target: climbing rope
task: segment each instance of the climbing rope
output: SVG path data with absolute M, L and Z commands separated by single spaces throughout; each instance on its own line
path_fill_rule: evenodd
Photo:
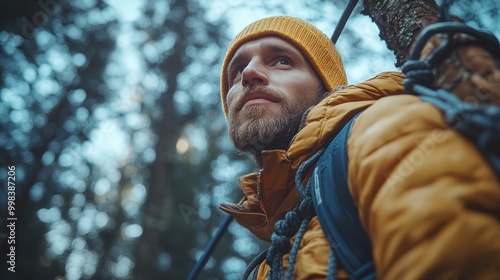
M 275 231 L 271 237 L 271 246 L 267 252 L 266 262 L 270 266 L 271 270 L 269 274 L 269 279 L 284 279 L 283 270 L 283 255 L 290 252 L 289 260 L 286 275 L 286 279 L 293 279 L 293 271 L 296 258 L 300 245 L 300 243 L 310 221 L 315 214 L 314 207 L 311 195 L 310 182 L 304 187 L 302 183 L 302 177 L 304 170 L 311 166 L 324 151 L 324 149 L 321 149 L 311 157 L 302 163 L 297 171 L 295 178 L 295 184 L 299 197 L 297 202 L 293 209 L 286 213 L 284 219 L 275 223 Z M 296 233 L 296 236 L 292 247 L 290 240 Z
M 402 70 L 406 77 L 403 83 L 405 91 L 419 96 L 422 100 L 432 104 L 441 110 L 447 124 L 473 142 L 491 166 L 495 173 L 500 178 L 500 134 L 500 106 L 488 104 L 476 104 L 463 101 L 450 92 L 455 86 L 462 82 L 468 83 L 471 71 L 463 71 L 456 75 L 455 79 L 449 82 L 440 89 L 436 88 L 436 78 L 432 70 L 444 62 L 457 48 L 466 44 L 475 44 L 481 46 L 498 59 L 500 59 L 500 44 L 497 38 L 490 32 L 478 30 L 459 22 L 448 22 L 450 18 L 448 12 L 451 2 L 446 1 L 440 6 L 439 22 L 426 27 L 418 37 L 408 61 L 403 65 Z M 436 35 L 445 36 L 443 42 L 426 59 L 420 59 L 422 51 L 431 38 Z M 456 68 L 464 69 L 459 58 Z M 458 35 L 464 35 L 465 41 L 457 40 Z

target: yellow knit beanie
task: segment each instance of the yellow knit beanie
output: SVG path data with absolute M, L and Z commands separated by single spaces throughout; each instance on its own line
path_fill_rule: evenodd
M 336 87 L 342 85 L 346 85 L 347 81 L 341 58 L 331 40 L 322 32 L 312 25 L 298 18 L 287 16 L 273 16 L 256 21 L 244 28 L 232 41 L 227 52 L 223 63 L 220 83 L 222 100 L 224 112 L 227 116 L 227 110 L 226 99 L 228 91 L 227 68 L 234 54 L 241 45 L 247 42 L 261 37 L 273 35 L 280 37 L 288 41 L 297 47 L 306 57 L 324 83 L 328 91 L 332 90 Z

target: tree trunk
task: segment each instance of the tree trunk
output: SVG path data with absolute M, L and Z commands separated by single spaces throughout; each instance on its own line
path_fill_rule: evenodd
M 423 28 L 436 21 L 437 15 L 437 6 L 434 0 L 363 0 L 364 8 L 362 13 L 369 16 L 376 24 L 379 27 L 381 39 L 385 41 L 389 49 L 393 51 L 397 59 L 396 66 L 399 67 L 408 59 L 410 49 L 414 40 Z
M 158 267 L 158 258 L 162 252 L 166 250 L 165 239 L 169 239 L 165 235 L 168 228 L 172 226 L 175 211 L 174 204 L 174 175 L 177 163 L 174 157 L 176 153 L 175 144 L 181 129 L 181 124 L 177 122 L 176 112 L 174 106 L 174 94 L 177 90 L 177 78 L 186 66 L 184 52 L 187 46 L 187 39 L 186 20 L 189 15 L 187 1 L 172 1 L 170 9 L 181 16 L 174 22 L 166 18 L 165 26 L 178 35 L 170 56 L 155 66 L 161 68 L 162 73 L 167 73 L 166 81 L 168 85 L 167 91 L 163 93 L 159 100 L 164 115 L 153 125 L 158 138 L 155 149 L 156 153 L 156 159 L 149 168 L 150 172 L 148 194 L 143 211 L 143 234 L 137 245 L 135 274 L 136 279 L 158 279 L 164 277 L 163 272 Z M 157 37 L 156 33 L 151 37 Z

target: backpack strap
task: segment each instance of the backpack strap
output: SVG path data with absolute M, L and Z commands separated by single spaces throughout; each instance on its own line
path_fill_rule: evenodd
M 371 243 L 359 219 L 357 208 L 353 201 L 348 187 L 347 176 L 347 142 L 352 125 L 357 115 L 347 123 L 332 141 L 318 161 L 311 177 L 311 189 L 315 210 L 320 223 L 333 252 L 347 270 L 351 279 L 376 279 L 376 273 L 373 260 Z

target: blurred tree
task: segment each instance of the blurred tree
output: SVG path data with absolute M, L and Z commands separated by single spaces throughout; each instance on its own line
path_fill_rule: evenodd
M 83 143 L 88 140 L 89 133 L 98 126 L 98 119 L 94 114 L 98 107 L 108 99 L 109 89 L 104 82 L 107 60 L 115 46 L 114 38 L 116 23 L 111 12 L 102 1 L 83 1 L 73 4 L 63 1 L 2 1 L 1 7 L 0 56 L 0 111 L 3 117 L 0 121 L 0 180 L 6 182 L 6 167 L 11 165 L 16 167 L 16 248 L 16 274 L 7 271 L 5 257 L 6 244 L 4 236 L 0 239 L 2 248 L 0 279 L 51 279 L 65 275 L 70 279 L 90 278 L 95 272 L 92 267 L 100 255 L 101 245 L 107 241 L 100 238 L 100 228 L 86 231 L 80 227 L 84 209 L 97 209 L 94 195 L 87 187 L 93 179 L 102 175 L 92 170 L 95 165 L 81 154 Z M 6 188 L 1 188 L 0 205 L 6 205 Z M 2 208 L 2 234 L 5 229 L 5 212 Z M 89 263 L 85 268 L 81 261 Z
M 222 137 L 226 137 L 224 120 L 221 114 L 218 93 L 218 81 L 223 33 L 221 33 L 223 21 L 207 22 L 204 8 L 196 1 L 157 1 L 150 1 L 144 4 L 144 17 L 137 21 L 136 28 L 143 38 L 139 43 L 147 71 L 145 78 L 139 86 L 148 100 L 142 111 L 152 120 L 152 127 L 155 137 L 155 159 L 148 167 L 147 189 L 148 193 L 141 216 L 141 224 L 144 232 L 136 246 L 136 263 L 134 275 L 138 279 L 182 279 L 186 277 L 199 254 L 199 249 L 204 246 L 212 229 L 217 225 L 220 215 L 212 215 L 212 211 L 217 211 L 218 203 L 212 203 L 211 195 L 218 182 L 212 175 L 213 162 L 226 152 L 229 145 L 223 145 Z M 224 278 L 222 269 L 212 271 L 211 277 L 218 279 Z M 233 189 L 225 185 L 226 190 L 218 190 L 229 195 Z M 231 246 L 224 246 L 225 256 L 230 255 Z

